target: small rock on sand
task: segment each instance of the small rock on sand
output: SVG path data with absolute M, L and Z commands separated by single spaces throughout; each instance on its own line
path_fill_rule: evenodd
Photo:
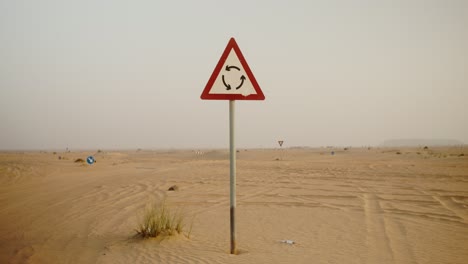
M 174 186 L 169 187 L 168 191 L 178 191 L 179 189 L 180 188 L 176 185 L 172 185 Z

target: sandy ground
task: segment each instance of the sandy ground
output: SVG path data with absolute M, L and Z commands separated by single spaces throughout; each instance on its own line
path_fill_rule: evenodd
M 238 255 L 229 255 L 229 171 L 228 150 L 205 150 L 201 155 L 192 150 L 180 151 L 149 151 L 45 153 L 33 152 L 0 154 L 0 263 L 468 263 L 468 147 L 425 149 L 420 148 L 394 149 L 384 148 L 336 150 L 333 156 L 328 149 L 239 150 L 237 172 L 237 229 Z M 145 206 L 165 197 L 170 206 L 185 211 L 188 221 L 193 218 L 193 229 L 189 238 L 183 235 L 165 239 L 136 239 L 134 230 Z M 91 166 L 85 163 L 74 163 L 75 158 L 85 158 L 91 154 L 95 155 L 97 163 Z M 174 183 L 180 187 L 177 192 L 166 191 Z M 293 246 L 281 242 L 286 239 L 296 241 Z

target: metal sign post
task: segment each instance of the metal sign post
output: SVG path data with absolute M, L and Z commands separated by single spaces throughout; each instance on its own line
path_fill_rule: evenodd
M 280 146 L 280 160 L 283 160 L 283 151 L 282 146 L 284 141 L 282 140 L 278 141 L 278 142 Z
M 230 254 L 237 254 L 235 219 L 236 203 L 236 158 L 235 135 L 235 100 L 264 100 L 265 97 L 247 63 L 234 38 L 231 38 L 202 93 L 201 99 L 206 100 L 229 100 L 229 134 L 230 156 L 230 248 Z
M 237 251 L 236 246 L 235 218 L 236 200 L 236 158 L 235 135 L 235 100 L 229 100 L 229 126 L 230 132 L 229 130 L 230 140 L 230 235 L 231 239 L 230 240 L 231 244 L 230 251 L 231 254 L 236 254 Z

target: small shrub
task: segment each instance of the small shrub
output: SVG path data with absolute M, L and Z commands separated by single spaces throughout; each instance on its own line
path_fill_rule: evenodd
M 461 157 L 464 156 L 464 153 L 462 153 L 457 156 Z
M 428 148 L 428 146 L 426 146 L 425 145 L 424 150 L 427 150 Z
M 76 163 L 84 163 L 85 161 L 83 159 L 79 158 L 74 161 Z
M 185 224 L 184 221 L 184 215 L 179 212 L 172 212 L 166 204 L 164 200 L 160 203 L 154 205 L 149 208 L 147 208 L 136 230 L 136 235 L 143 238 L 146 238 L 162 236 L 169 236 L 182 233 Z
M 398 151 L 398 152 L 395 153 L 398 155 L 400 155 L 402 153 Z

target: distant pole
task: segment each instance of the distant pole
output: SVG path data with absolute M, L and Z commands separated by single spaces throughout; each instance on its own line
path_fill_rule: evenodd
M 229 117 L 230 139 L 230 235 L 231 239 L 230 248 L 230 254 L 236 254 L 236 247 L 235 226 L 235 220 L 236 198 L 236 159 L 235 136 L 235 131 L 234 127 L 235 123 L 235 100 L 229 100 Z
M 283 156 L 285 156 L 283 154 L 282 143 L 280 146 L 280 160 L 283 160 Z

